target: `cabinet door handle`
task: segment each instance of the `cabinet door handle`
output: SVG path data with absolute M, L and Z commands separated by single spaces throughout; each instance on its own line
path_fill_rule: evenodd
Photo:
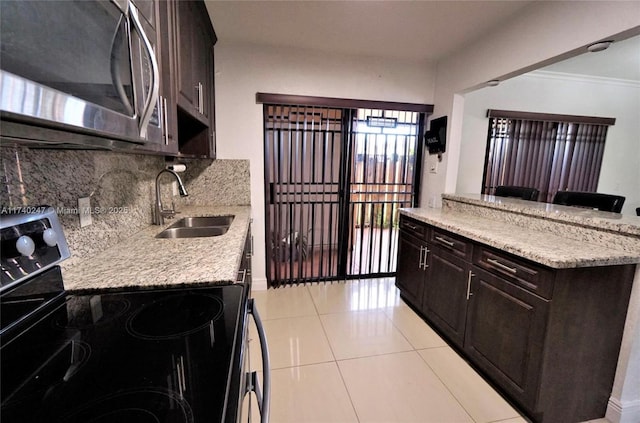
M 517 274 L 517 269 L 505 265 L 494 259 L 487 259 L 487 263 L 488 262 L 493 265 L 500 269 L 508 272 L 513 274 Z
M 447 240 L 441 237 L 437 236 L 436 235 L 435 239 L 440 242 L 450 247 L 454 247 L 455 245 L 455 243 Z
M 169 145 L 169 138 L 168 117 L 167 102 L 167 98 L 163 96 L 161 96 L 162 118 L 162 124 L 164 132 L 164 143 L 165 145 Z
M 418 268 L 421 269 L 422 269 L 423 263 L 423 256 L 425 248 L 426 247 L 420 246 L 420 252 Z
M 420 269 L 425 270 L 429 267 L 427 263 L 428 261 L 428 253 L 431 251 L 425 246 L 421 246 L 421 251 L 419 267 Z M 424 251 L 424 256 L 423 254 Z
M 425 249 L 425 253 L 424 266 L 424 270 L 425 270 L 430 266 L 426 263 L 428 263 L 428 254 L 430 251 L 426 246 Z
M 201 108 L 200 101 L 201 97 L 200 93 L 201 87 L 201 85 L 198 81 L 197 85 L 195 85 L 196 96 L 195 101 L 196 102 L 195 107 L 197 112 L 200 112 Z
M 467 287 L 466 298 L 468 301 L 473 294 L 471 291 L 471 281 L 473 276 L 475 276 L 475 274 L 470 271 L 468 273 L 468 280 Z
M 199 82 L 198 85 L 198 105 L 199 113 L 202 114 L 204 113 L 204 107 L 203 88 L 203 84 Z

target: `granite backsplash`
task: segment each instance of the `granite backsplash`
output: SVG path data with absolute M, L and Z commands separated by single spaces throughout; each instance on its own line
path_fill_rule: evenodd
M 151 224 L 153 206 L 155 202 L 155 177 L 165 165 L 165 157 L 97 151 L 51 150 L 29 149 L 21 147 L 1 147 L 0 152 L 1 165 L 0 172 L 3 184 L 0 194 L 0 205 L 5 209 L 46 204 L 56 208 L 73 256 L 62 265 L 67 268 L 112 246 L 123 239 Z M 250 205 L 249 160 L 194 160 L 186 163 L 188 169 L 181 175 L 189 192 L 189 196 L 184 198 L 175 197 L 174 201 L 178 210 L 181 204 L 200 205 Z M 80 228 L 77 203 L 79 197 L 90 197 L 93 225 Z M 168 194 L 172 178 L 164 176 L 161 181 L 167 185 L 162 191 Z M 164 201 L 169 200 L 165 194 Z

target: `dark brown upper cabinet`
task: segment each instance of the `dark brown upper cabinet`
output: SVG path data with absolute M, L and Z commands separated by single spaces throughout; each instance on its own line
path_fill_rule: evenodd
M 217 39 L 203 1 L 176 1 L 138 0 L 136 3 L 147 20 L 151 19 L 155 28 L 153 41 L 157 56 L 160 75 L 160 97 L 157 110 L 163 131 L 162 143 L 147 144 L 139 148 L 140 152 L 187 158 L 215 158 L 214 46 Z
M 176 96 L 179 155 L 186 157 L 198 157 L 215 158 L 215 135 L 214 46 L 217 39 L 203 1 L 178 1 L 173 3 L 176 23 L 175 64 L 174 81 Z

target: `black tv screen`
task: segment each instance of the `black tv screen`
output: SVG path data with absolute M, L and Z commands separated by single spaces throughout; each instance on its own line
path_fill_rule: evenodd
M 430 128 L 425 134 L 425 144 L 429 154 L 435 154 L 444 153 L 446 148 L 446 138 L 447 116 L 446 116 L 431 120 L 430 124 Z

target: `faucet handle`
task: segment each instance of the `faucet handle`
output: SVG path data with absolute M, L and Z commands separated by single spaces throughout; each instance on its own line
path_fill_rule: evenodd
M 171 208 L 172 209 L 165 209 L 163 208 L 160 212 L 160 213 L 162 216 L 163 217 L 169 219 L 173 218 L 176 213 L 175 209 Z

